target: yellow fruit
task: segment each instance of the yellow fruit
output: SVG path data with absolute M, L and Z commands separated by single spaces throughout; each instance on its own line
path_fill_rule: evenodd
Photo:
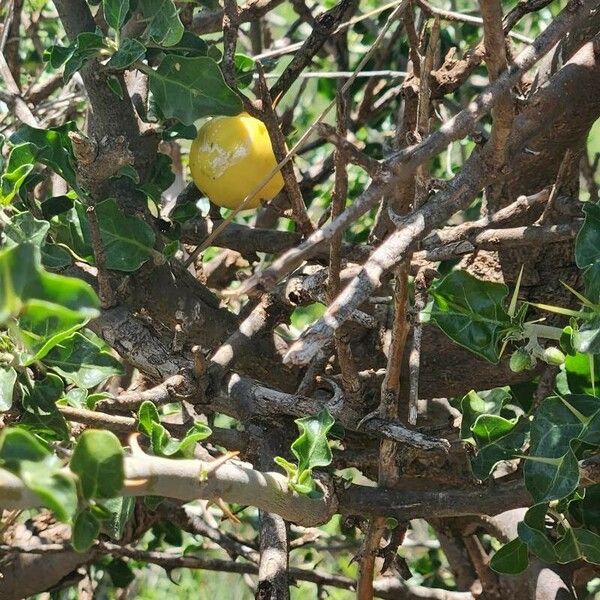
M 252 193 L 277 164 L 272 147 L 268 132 L 263 122 L 245 113 L 232 117 L 217 117 L 211 119 L 201 127 L 191 146 L 189 159 L 191 174 L 196 185 L 214 204 L 231 209 L 237 208 L 248 194 Z M 269 182 L 246 203 L 245 209 L 256 208 L 264 201 L 272 200 L 283 189 L 284 181 L 279 171 L 271 178 Z

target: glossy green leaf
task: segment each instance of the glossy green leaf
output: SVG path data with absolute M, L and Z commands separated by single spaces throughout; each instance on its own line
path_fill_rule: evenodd
M 78 332 L 57 345 L 45 356 L 44 363 L 58 373 L 68 381 L 82 388 L 88 389 L 96 386 L 103 382 L 109 377 L 114 375 L 123 374 L 123 369 L 120 363 L 106 349 L 99 347 L 82 334 Z
M 71 471 L 79 477 L 82 492 L 85 498 L 112 498 L 118 495 L 122 488 L 124 479 L 123 450 L 119 441 L 113 433 L 106 431 L 87 429 L 80 437 L 73 453 L 70 463 Z
M 524 471 L 525 483 L 528 490 L 535 502 L 545 502 L 566 497 L 579 485 L 579 464 L 573 451 L 570 447 L 563 456 L 554 458 L 542 457 L 530 455 L 525 462 Z
M 291 447 L 292 452 L 298 461 L 298 471 L 311 470 L 316 467 L 327 466 L 331 463 L 332 455 L 328 440 L 327 435 L 334 423 L 334 419 L 327 409 L 323 409 L 318 415 L 300 418 L 295 421 L 298 426 L 300 434 L 298 438 L 294 441 Z
M 595 530 L 596 532 L 600 532 L 600 484 L 595 484 L 582 490 L 582 496 L 570 502 L 568 507 L 569 512 L 575 520 L 586 528 Z
M 471 428 L 473 435 L 478 446 L 482 446 L 491 444 L 509 434 L 515 427 L 517 423 L 517 419 L 507 419 L 498 415 L 483 414 L 479 416 Z
M 121 81 L 116 75 L 110 75 L 106 78 L 106 82 L 111 91 L 120 99 L 123 99 L 125 94 L 122 86 Z
M 186 433 L 183 439 L 179 440 L 172 437 L 161 423 L 159 414 L 153 403 L 149 401 L 145 401 L 140 407 L 138 411 L 138 429 L 150 439 L 153 453 L 158 456 L 165 456 L 172 457 L 176 456 L 189 458 L 193 456 L 193 452 L 196 444 L 210 436 L 212 432 L 210 428 L 204 424 L 199 422 L 195 423 Z
M 495 388 L 491 390 L 476 392 L 472 390 L 461 399 L 460 409 L 462 414 L 460 438 L 464 440 L 472 437 L 471 427 L 479 416 L 483 414 L 499 415 L 503 405 L 511 399 L 511 393 L 505 388 Z
M 73 207 L 74 203 L 74 199 L 69 195 L 60 195 L 51 197 L 41 203 L 41 211 L 44 218 L 48 220 L 57 215 L 64 213 Z
M 593 563 L 600 564 L 600 536 L 588 530 L 581 528 L 568 528 L 563 536 L 555 545 L 555 549 L 557 557 L 557 562 L 565 564 L 580 559 Z
M 471 465 L 474 475 L 477 479 L 484 480 L 488 477 L 498 463 L 504 460 L 508 460 L 514 458 L 519 452 L 527 439 L 529 428 L 529 423 L 526 418 L 520 417 L 515 425 L 502 436 L 494 439 L 489 443 L 478 446 L 476 455 L 471 459 Z
M 25 460 L 37 462 L 43 460 L 51 455 L 49 450 L 43 445 L 31 434 L 20 428 L 5 428 L 0 435 L 0 460 L 8 468 L 12 470 L 17 467 L 19 462 Z
M 288 461 L 284 458 L 280 456 L 274 457 L 274 462 L 283 469 L 290 480 L 292 480 L 297 476 L 298 470 L 296 465 Z
M 72 264 L 71 254 L 62 246 L 57 244 L 53 244 L 45 243 L 41 249 L 41 260 L 44 267 L 48 269 L 60 269 Z
M 91 547 L 98 536 L 100 531 L 100 523 L 88 507 L 77 514 L 72 530 L 72 534 L 71 543 L 74 549 L 78 552 L 85 552 Z
M 553 543 L 546 534 L 545 518 L 548 507 L 548 503 L 542 503 L 531 507 L 526 513 L 523 521 L 518 524 L 518 528 L 519 538 L 527 544 L 529 551 L 544 561 L 552 563 L 556 561 L 556 554 Z
M 592 373 L 590 369 L 590 359 L 589 355 L 578 353 L 572 356 L 567 355 L 564 365 L 561 366 L 561 371 L 557 376 L 556 385 L 558 391 L 562 394 L 587 394 L 600 393 L 600 356 L 593 357 L 595 365 L 594 374 L 594 380 L 592 383 Z
M 186 125 L 191 125 L 199 118 L 215 115 L 235 115 L 240 113 L 243 107 L 240 99 L 226 84 L 217 63 L 209 57 L 184 57 L 169 55 L 164 58 L 159 67 L 150 76 L 150 89 L 164 117 L 177 119 Z
M 103 0 L 103 8 L 105 19 L 109 26 L 118 32 L 125 23 L 127 21 L 130 4 L 129 0 Z
M 490 566 L 494 571 L 502 574 L 515 575 L 521 573 L 527 568 L 529 563 L 528 556 L 527 545 L 517 538 L 506 544 L 495 553 L 490 562 Z
M 140 42 L 133 38 L 125 38 L 122 42 L 118 49 L 111 57 L 107 64 L 107 67 L 117 70 L 122 70 L 127 68 L 137 61 L 142 59 L 144 57 L 146 50 L 145 46 Z
M 504 302 L 509 292 L 508 287 L 502 284 L 479 280 L 465 271 L 453 271 L 431 287 L 430 293 L 434 300 L 431 309 L 430 317 L 444 333 L 457 343 L 493 363 L 499 362 L 499 342 L 503 333 L 509 329 L 511 320 L 504 307 Z
M 5 412 L 11 408 L 13 401 L 13 392 L 17 377 L 17 374 L 14 368 L 5 364 L 0 364 L 0 412 Z
M 140 0 L 139 5 L 148 24 L 144 33 L 146 38 L 158 45 L 167 47 L 175 45 L 181 40 L 184 32 L 184 28 L 179 16 L 179 11 L 172 0 Z

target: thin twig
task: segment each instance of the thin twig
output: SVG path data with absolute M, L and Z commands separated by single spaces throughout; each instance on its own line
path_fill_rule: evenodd
M 270 95 L 275 106 L 290 88 L 299 75 L 309 64 L 328 39 L 330 39 L 346 13 L 350 0 L 342 0 L 335 6 L 315 19 L 315 25 L 311 33 L 302 46 L 295 54 L 293 59 L 270 90 Z
M 287 151 L 283 134 L 275 111 L 273 102 L 264 78 L 264 72 L 261 64 L 257 62 L 256 67 L 259 78 L 258 83 L 258 94 L 262 101 L 262 116 L 270 137 L 275 157 L 278 162 L 283 161 Z M 311 222 L 296 178 L 292 162 L 286 162 L 280 170 L 285 183 L 285 188 L 291 203 L 293 217 L 303 234 L 308 235 L 314 231 L 314 227 Z
M 222 66 L 223 76 L 228 85 L 234 89 L 237 89 L 237 84 L 235 76 L 235 55 L 237 43 L 238 31 L 238 8 L 236 0 L 224 0 L 223 23 L 222 22 L 223 32 L 223 45 L 224 49 L 223 53 Z
M 342 377 L 342 383 L 346 396 L 346 400 L 350 406 L 356 406 L 360 399 L 359 394 L 361 386 L 357 373 L 357 369 L 347 335 L 343 328 L 337 331 L 334 339 L 337 352 L 337 357 Z M 348 190 L 347 159 L 345 151 L 339 146 L 335 153 L 334 161 L 335 167 L 335 181 L 331 204 L 331 219 L 335 219 L 344 209 Z M 341 255 L 342 234 L 336 236 L 331 240 L 329 261 L 330 265 L 327 284 L 327 294 L 329 303 L 336 297 L 340 287 Z M 346 93 L 342 92 L 343 85 L 338 86 L 336 119 L 337 123 L 336 135 L 343 140 L 347 132 L 348 116 L 348 99 Z
M 489 74 L 490 81 L 496 81 L 508 67 L 506 51 L 506 44 L 502 21 L 502 5 L 500 0 L 479 0 L 483 20 L 485 59 Z M 506 151 L 514 114 L 513 102 L 510 89 L 500 95 L 496 106 L 491 110 L 493 124 L 489 142 L 492 148 L 490 160 L 500 165 L 504 164 L 506 157 Z

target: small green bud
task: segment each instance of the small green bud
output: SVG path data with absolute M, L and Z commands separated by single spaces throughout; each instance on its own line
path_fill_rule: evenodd
M 551 365 L 558 366 L 562 365 L 565 360 L 565 356 L 563 352 L 559 348 L 555 347 L 548 347 L 544 349 L 541 359 L 547 363 Z
M 533 366 L 531 357 L 528 352 L 521 348 L 518 349 L 511 355 L 509 365 L 512 372 L 518 373 L 527 370 Z

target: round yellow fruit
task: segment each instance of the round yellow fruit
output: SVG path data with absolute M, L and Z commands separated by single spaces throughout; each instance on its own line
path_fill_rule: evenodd
M 191 146 L 189 159 L 191 174 L 196 185 L 214 204 L 231 209 L 237 208 L 243 201 L 269 174 L 277 164 L 268 132 L 263 122 L 244 113 L 231 117 L 216 117 L 211 119 L 202 126 Z M 245 204 L 244 209 L 257 208 L 262 202 L 272 200 L 283 189 L 284 181 L 279 171 Z

